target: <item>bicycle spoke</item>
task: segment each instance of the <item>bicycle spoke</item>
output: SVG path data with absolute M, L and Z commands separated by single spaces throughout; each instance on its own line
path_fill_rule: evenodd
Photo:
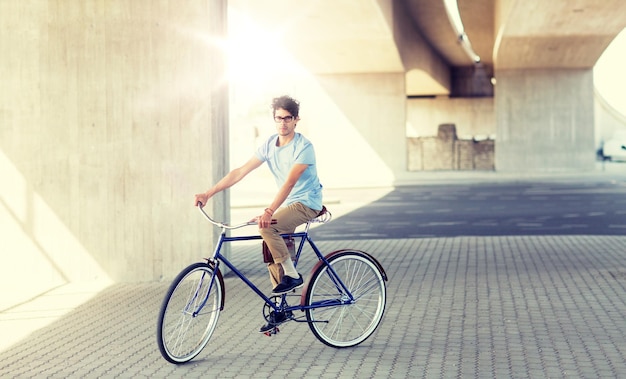
M 385 289 L 384 280 L 376 265 L 366 256 L 355 252 L 345 251 L 329 259 L 330 267 L 323 266 L 312 276 L 307 293 L 307 304 L 315 307 L 306 311 L 310 327 L 314 334 L 323 342 L 331 346 L 338 347 L 354 346 L 369 337 L 377 327 L 384 313 L 385 301 Z

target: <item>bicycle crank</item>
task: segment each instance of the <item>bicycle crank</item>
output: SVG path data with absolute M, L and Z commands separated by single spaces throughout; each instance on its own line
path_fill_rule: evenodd
M 280 331 L 278 327 L 275 327 L 263 333 L 265 335 L 269 337 L 276 334 Z

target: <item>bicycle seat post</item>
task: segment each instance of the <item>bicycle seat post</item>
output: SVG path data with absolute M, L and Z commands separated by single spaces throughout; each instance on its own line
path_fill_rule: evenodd
M 304 233 L 306 233 L 308 236 L 309 229 L 312 222 L 310 219 L 309 221 L 307 221 L 305 226 Z

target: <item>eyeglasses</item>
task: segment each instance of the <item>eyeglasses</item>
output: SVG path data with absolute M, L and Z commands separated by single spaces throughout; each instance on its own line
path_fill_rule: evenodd
M 274 121 L 277 123 L 281 123 L 284 121 L 288 123 L 294 120 L 294 116 L 289 115 L 289 116 L 282 117 L 278 116 L 274 116 Z

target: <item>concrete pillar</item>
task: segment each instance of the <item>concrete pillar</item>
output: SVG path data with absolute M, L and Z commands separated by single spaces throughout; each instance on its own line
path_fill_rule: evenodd
M 0 0 L 0 76 L 3 80 L 0 103 L 0 231 L 10 231 L 8 237 L 3 234 L 2 254 L 8 259 L 0 276 L 0 287 L 32 288 L 32 292 L 19 291 L 27 299 L 63 283 L 107 278 L 117 281 L 169 280 L 185 266 L 208 255 L 213 243 L 212 230 L 192 206 L 193 194 L 205 190 L 228 170 L 227 93 L 221 44 L 225 35 L 227 0 L 188 0 L 183 7 L 178 0 L 148 1 L 107 0 L 105 6 L 98 0 L 34 1 Z M 228 196 L 224 193 L 208 205 L 217 219 L 227 219 Z
M 497 83 L 495 91 L 496 126 L 495 169 L 501 172 L 535 172 L 584 171 L 593 170 L 595 165 L 593 76 L 591 69 L 521 69 L 519 70 L 501 70 L 496 73 Z
M 229 170 L 229 92 L 226 78 L 227 72 L 226 58 L 223 50 L 223 46 L 219 44 L 211 44 L 210 59 L 209 83 L 211 83 L 211 92 L 208 100 L 211 108 L 210 117 L 210 122 L 207 126 L 211 131 L 210 138 L 206 147 L 210 152 L 208 159 L 210 166 L 210 182 L 206 185 L 212 185 L 218 182 Z M 210 29 L 210 34 L 215 41 L 224 40 L 227 35 L 227 0 L 211 0 L 210 3 L 208 24 Z M 230 191 L 227 190 L 215 196 L 209 205 L 215 220 L 222 221 L 230 221 Z M 217 228 L 212 227 L 212 245 L 218 239 L 221 231 Z M 228 257 L 231 249 L 229 244 L 223 244 L 222 252 Z M 223 271 L 227 270 L 227 266 L 221 266 Z M 198 169 L 202 169 L 202 164 Z

